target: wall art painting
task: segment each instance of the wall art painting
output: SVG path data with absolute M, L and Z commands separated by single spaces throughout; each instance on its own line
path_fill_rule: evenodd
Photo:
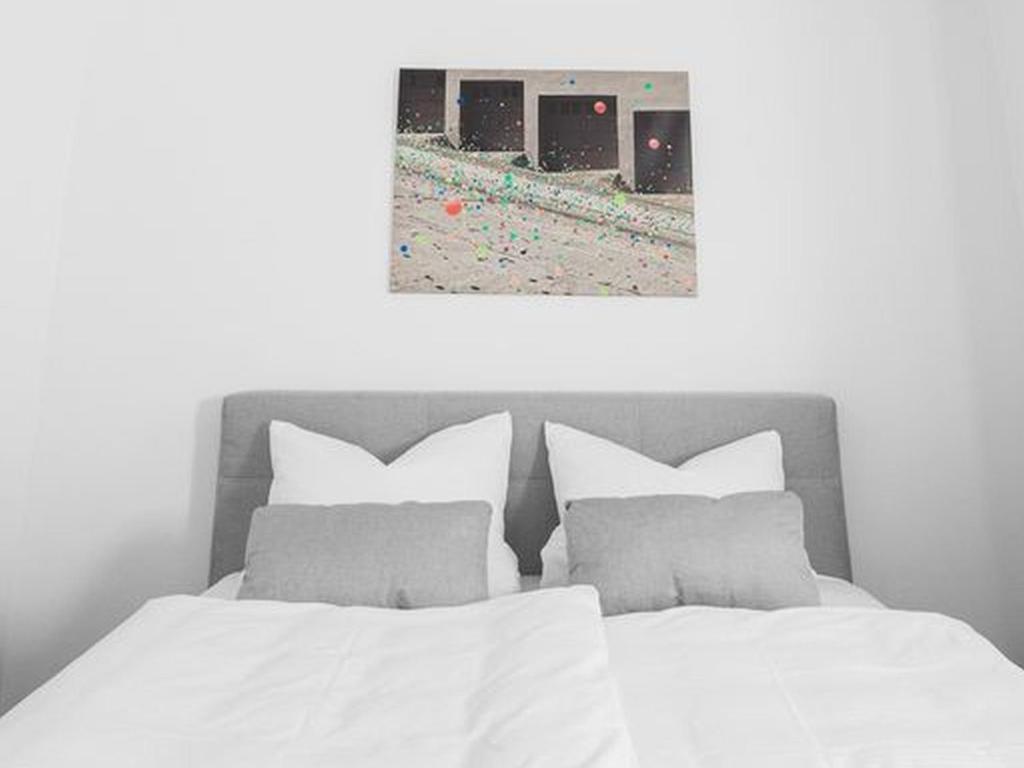
M 394 292 L 577 295 L 695 296 L 697 290 L 693 150 L 689 78 L 686 72 L 427 69 L 403 69 L 399 72 L 390 283 Z

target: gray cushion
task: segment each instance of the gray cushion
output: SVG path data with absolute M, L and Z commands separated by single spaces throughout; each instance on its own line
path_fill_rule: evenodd
M 266 599 L 401 608 L 457 605 L 487 598 L 487 540 L 491 509 L 485 501 L 441 503 L 361 504 L 330 506 L 274 505 L 255 510 L 247 544 L 245 573 L 239 599 Z
M 570 504 L 565 521 L 571 583 L 592 584 L 598 589 L 604 615 L 663 609 L 679 605 L 705 605 L 759 609 L 770 609 L 821 604 L 816 582 L 803 542 L 803 508 L 799 497 L 790 492 L 760 492 L 731 495 L 718 500 L 704 497 L 676 495 L 577 500 Z

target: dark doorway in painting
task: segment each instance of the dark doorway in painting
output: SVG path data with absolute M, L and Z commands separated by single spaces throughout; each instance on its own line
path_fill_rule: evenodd
M 614 95 L 540 95 L 538 104 L 539 166 L 546 171 L 560 171 L 614 169 L 618 167 L 617 100 Z
M 634 134 L 636 191 L 643 193 L 693 193 L 690 115 L 689 110 L 653 110 L 634 112 Z
M 399 133 L 442 133 L 444 128 L 446 80 L 446 71 L 433 69 L 401 69 L 399 77 L 398 126 Z
M 524 108 L 523 80 L 462 80 L 460 84 L 459 104 L 460 108 L 459 132 L 461 149 L 473 151 L 522 151 L 524 147 Z

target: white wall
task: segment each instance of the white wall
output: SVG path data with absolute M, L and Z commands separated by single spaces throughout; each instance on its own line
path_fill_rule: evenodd
M 1004 294 L 998 276 L 1021 241 L 1011 216 L 997 236 L 988 233 L 987 196 L 1010 194 L 1013 176 L 998 171 L 999 152 L 1011 144 L 994 93 L 982 101 L 945 81 L 958 67 L 1000 70 L 982 17 L 962 40 L 954 34 L 962 10 L 957 0 L 654 2 L 636 7 L 644 37 L 623 42 L 621 2 L 502 0 L 503 12 L 465 1 L 348 6 L 339 2 L 105 0 L 84 12 L 24 2 L 29 44 L 15 49 L 38 87 L 15 92 L 20 176 L 40 187 L 38 216 L 17 223 L 13 254 L 11 319 L 29 329 L 3 361 L 12 374 L 14 438 L 4 479 L 3 525 L 24 521 L 6 547 L 8 636 L 3 648 L 3 702 L 14 702 L 152 595 L 203 586 L 209 541 L 218 395 L 245 387 L 364 388 L 787 389 L 829 392 L 839 400 L 849 521 L 856 579 L 893 605 L 939 609 L 967 619 L 1019 659 L 1024 659 L 1024 627 L 1007 619 L 1009 580 L 1022 577 L 1003 540 L 1011 518 L 1011 459 L 993 462 L 1011 443 L 990 400 L 1011 402 L 989 374 L 1020 375 L 1019 328 L 1002 325 L 1011 314 L 978 309 L 978 301 Z M 405 296 L 387 294 L 389 184 L 396 69 L 400 66 L 682 68 L 692 72 L 701 297 L 695 300 Z M 966 142 L 994 134 L 982 169 L 962 155 Z M 965 124 L 956 118 L 963 104 L 982 111 Z M 539 34 L 539 18 L 572 34 Z M 979 196 L 964 216 L 964 185 Z M 980 238 L 987 260 L 980 266 L 973 245 Z
M 963 289 L 969 298 L 966 322 L 971 338 L 972 365 L 987 496 L 982 524 L 990 527 L 997 545 L 994 553 L 1003 611 L 1018 662 L 1024 660 L 1024 451 L 1021 440 L 1024 424 L 1024 304 L 1020 293 L 1024 282 L 1024 51 L 1019 44 L 1024 30 L 1024 4 L 1017 0 L 986 0 L 980 7 L 960 2 L 947 2 L 939 19 L 939 29 L 948 43 L 944 79 L 950 92 L 952 136 L 957 148 L 955 166 Z M 989 56 L 963 56 L 973 42 L 979 44 Z
M 7 602 L 19 562 L 24 520 L 29 507 L 29 487 L 48 326 L 58 259 L 64 193 L 69 177 L 71 152 L 84 76 L 84 63 L 97 20 L 80 7 L 57 8 L 53 2 L 41 2 L 31 6 L 0 5 L 0 171 L 0 373 L 0 421 L 3 437 L 0 441 L 0 712 L 4 702 L 4 664 L 10 660 L 20 664 L 20 657 L 9 654 Z
M 1020 44 L 1020 36 L 1024 28 L 1024 4 L 1016 0 L 986 0 L 988 29 L 991 35 L 990 47 L 992 52 L 996 107 L 997 112 L 1001 107 L 1006 126 L 1006 137 L 1009 143 L 1009 153 L 1001 163 L 1009 165 L 1012 170 L 1016 191 L 1016 203 L 1024 218 L 1024 48 Z

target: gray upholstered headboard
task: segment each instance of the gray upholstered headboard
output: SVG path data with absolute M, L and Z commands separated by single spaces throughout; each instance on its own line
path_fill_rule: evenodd
M 539 573 L 539 552 L 557 520 L 542 430 L 544 420 L 560 421 L 629 446 L 657 460 L 675 465 L 700 452 L 763 429 L 778 429 L 783 439 L 787 487 L 800 495 L 805 505 L 806 544 L 813 566 L 820 573 L 849 578 L 850 569 L 834 401 L 824 396 L 797 394 L 663 393 L 437 392 L 311 392 L 259 391 L 229 395 L 224 402 L 210 575 L 211 581 L 242 568 L 252 510 L 265 503 L 272 474 L 268 448 L 268 424 L 273 418 L 359 444 L 388 462 L 434 430 L 504 409 L 513 414 L 514 436 L 506 520 L 507 539 L 519 556 L 522 573 Z

